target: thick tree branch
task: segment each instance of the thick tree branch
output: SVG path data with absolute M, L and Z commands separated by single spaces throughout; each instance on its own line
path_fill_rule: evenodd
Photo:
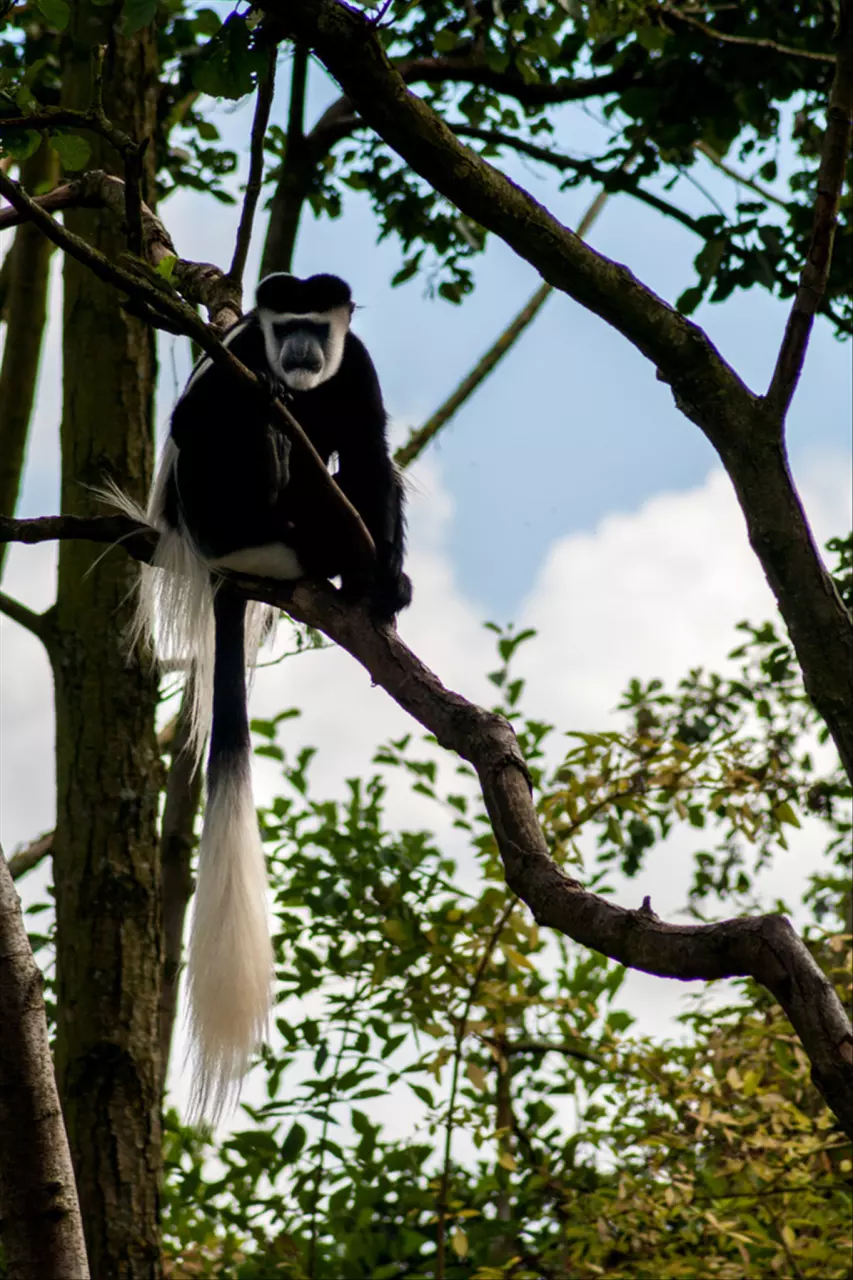
M 9 1280 L 88 1280 L 89 1272 L 73 1169 L 54 1076 L 42 990 L 42 975 L 34 959 L 8 865 L 0 849 L 0 1095 L 0 1228 Z
M 853 624 L 820 557 L 789 472 L 780 420 L 761 398 L 754 395 L 721 356 L 702 329 L 668 305 L 625 268 L 591 249 L 526 192 L 465 146 L 428 104 L 412 94 L 389 62 L 380 39 L 364 16 L 333 0 L 264 0 L 268 24 L 276 34 L 304 41 L 315 50 L 365 120 L 426 181 L 471 218 L 499 236 L 550 283 L 618 329 L 657 368 L 659 377 L 671 385 L 679 408 L 700 427 L 717 450 L 735 488 L 752 542 L 788 626 L 810 697 L 830 729 L 848 773 L 853 777 Z
M 841 0 L 836 68 L 828 104 L 826 128 L 822 144 L 812 231 L 806 258 L 767 396 L 768 404 L 780 418 L 784 418 L 800 377 L 815 316 L 824 295 L 830 271 L 839 208 L 853 131 L 853 5 L 850 0 Z
M 250 244 L 255 214 L 263 183 L 265 137 L 274 94 L 277 46 L 272 44 L 268 52 L 268 59 L 265 78 L 259 78 L 256 105 L 251 132 L 250 155 L 250 166 L 232 262 L 227 275 L 235 285 L 241 286 Z
M 100 279 L 129 295 L 152 325 L 163 324 L 172 332 L 179 332 L 191 337 L 212 361 L 240 380 L 247 393 L 263 400 L 273 419 L 298 450 L 308 465 L 312 483 L 324 504 L 327 519 L 336 526 L 354 558 L 364 565 L 372 564 L 375 552 L 372 540 L 359 514 L 335 483 L 309 439 L 291 413 L 233 354 L 187 304 L 153 273 L 153 277 L 112 264 L 105 256 L 59 224 L 12 181 L 0 172 L 0 191 L 14 207 L 27 216 L 59 247 L 85 265 Z M 204 274 L 210 270 L 205 264 L 192 264 Z M 184 275 L 185 282 L 193 274 L 189 272 Z
M 228 575 L 248 596 L 287 611 L 294 619 L 320 630 L 356 658 L 373 678 L 446 749 L 456 752 L 476 769 L 505 870 L 507 886 L 528 905 L 537 921 L 625 965 L 654 975 L 686 981 L 752 976 L 773 994 L 792 1023 L 811 1062 L 813 1080 L 847 1133 L 853 1135 L 853 1031 L 835 990 L 784 916 L 770 915 L 730 920 L 708 925 L 670 925 L 658 919 L 647 901 L 632 911 L 587 891 L 552 860 L 532 802 L 527 768 L 511 725 L 500 715 L 476 706 L 446 687 L 407 647 L 392 626 L 376 627 L 364 606 L 349 606 L 330 585 L 305 581 L 289 585 Z M 112 543 L 121 525 L 126 550 L 148 560 L 157 536 L 129 519 L 49 517 L 38 520 L 0 520 L 0 537 L 32 542 L 76 536 Z

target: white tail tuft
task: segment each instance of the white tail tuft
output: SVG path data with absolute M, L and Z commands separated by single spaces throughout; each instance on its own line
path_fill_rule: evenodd
M 271 1010 L 273 961 L 267 914 L 265 863 L 252 796 L 249 758 L 234 757 L 221 763 L 208 798 L 199 857 L 199 870 L 189 948 L 188 973 L 190 1020 L 194 1057 L 193 1111 L 216 1120 L 238 1092 L 252 1053 L 264 1036 Z
M 111 482 L 99 492 L 111 506 L 133 519 L 150 525 L 161 534 L 151 564 L 141 564 L 136 607 L 127 637 L 129 648 L 142 641 L 155 650 L 160 660 L 184 666 L 192 691 L 187 749 L 200 764 L 210 728 L 215 653 L 213 607 L 214 584 L 209 566 L 186 529 L 175 530 L 166 523 L 164 515 L 167 488 L 178 457 L 178 448 L 169 437 L 164 447 L 146 512 Z M 273 634 L 279 611 L 256 601 L 248 602 L 246 618 L 246 662 L 251 672 L 261 643 Z

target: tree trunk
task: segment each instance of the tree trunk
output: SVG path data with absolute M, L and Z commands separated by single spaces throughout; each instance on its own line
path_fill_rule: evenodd
M 0 1234 L 5 1252 L 3 1275 L 10 1280 L 88 1280 L 89 1274 L 73 1170 L 55 1083 L 42 990 L 42 975 L 34 959 L 9 868 L 0 848 L 0 1026 L 0 1131 L 4 1137 L 0 1153 Z
M 4 268 L 8 270 L 3 309 L 7 327 L 0 378 L 0 512 L 9 515 L 15 514 L 34 399 L 45 324 L 50 255 L 53 245 L 32 223 L 25 223 L 18 228 Z M 21 180 L 26 190 L 31 193 L 42 184 L 56 182 L 58 165 L 56 156 L 45 140 L 36 153 L 22 164 Z M 0 578 L 4 567 L 6 545 L 0 545 Z
M 121 635 L 129 617 L 135 570 L 118 549 L 100 558 L 83 544 L 64 543 L 60 551 L 54 666 L 57 718 L 57 824 L 54 845 L 57 927 L 57 1073 L 76 1174 L 92 1275 L 98 1280 L 158 1277 L 161 1271 L 158 1228 L 161 1146 L 158 1011 L 161 970 L 161 903 L 157 832 L 158 794 L 162 781 L 154 728 L 158 684 L 151 664 L 135 653 L 126 659 Z M 119 296 L 68 256 L 65 261 L 61 504 L 64 513 L 104 511 L 89 489 L 110 476 L 135 498 L 144 500 L 152 475 L 155 350 L 152 331 L 122 311 Z M 140 138 L 154 135 L 157 79 L 156 36 L 153 26 L 128 39 L 115 33 L 113 9 L 75 3 L 63 71 L 63 105 L 79 109 L 90 103 L 92 46 L 107 45 L 103 74 L 104 108 L 115 124 Z M 66 212 L 66 225 L 112 258 L 127 248 L 124 232 L 105 210 Z M 91 166 L 120 171 L 120 161 L 101 140 L 92 135 Z M 154 191 L 149 167 L 143 197 L 150 205 Z

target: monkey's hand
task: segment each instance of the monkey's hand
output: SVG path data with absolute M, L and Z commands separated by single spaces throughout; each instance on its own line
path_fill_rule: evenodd
M 269 505 L 275 505 L 284 489 L 289 482 L 290 476 L 289 462 L 291 451 L 291 442 L 278 427 L 269 424 L 266 429 L 268 462 L 269 486 Z
M 367 598 L 373 618 L 379 622 L 390 622 L 396 617 L 397 613 L 409 605 L 412 598 L 412 584 L 407 574 L 401 573 L 380 572 L 376 577 L 369 581 L 359 578 L 346 578 L 342 584 L 342 592 L 345 598 L 350 601 Z

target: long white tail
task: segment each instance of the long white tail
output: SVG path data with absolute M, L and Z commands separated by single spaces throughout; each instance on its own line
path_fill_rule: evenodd
M 270 1012 L 273 963 L 266 904 L 266 869 L 251 789 L 251 753 L 245 689 L 245 600 L 224 587 L 215 596 L 215 653 L 212 732 L 207 777 L 207 802 L 199 856 L 199 870 L 191 933 L 188 966 L 190 1021 L 195 1062 L 194 1107 L 215 1118 L 238 1090 L 252 1053 L 264 1035 Z
M 107 491 L 110 503 L 134 519 L 149 523 L 161 534 L 152 564 L 143 567 L 130 641 L 145 640 L 154 645 L 160 658 L 184 667 L 191 691 L 189 747 L 198 764 L 210 733 L 206 802 L 188 956 L 189 1021 L 193 1062 L 193 1111 L 215 1119 L 235 1096 L 270 1016 L 273 961 L 268 922 L 266 870 L 251 789 L 251 751 L 246 702 L 245 665 L 253 666 L 261 638 L 271 630 L 276 611 L 245 599 L 214 583 L 208 565 L 185 529 L 174 530 L 163 517 L 167 490 L 178 452 L 170 439 L 165 448 L 146 513 L 117 489 Z

